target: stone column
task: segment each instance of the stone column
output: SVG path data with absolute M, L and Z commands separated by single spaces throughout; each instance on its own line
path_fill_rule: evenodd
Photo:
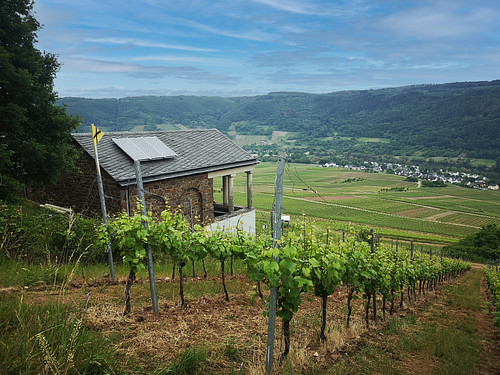
M 222 179 L 223 198 L 223 204 L 224 206 L 228 206 L 228 177 L 230 176 L 223 176 Z
M 229 175 L 225 177 L 227 177 L 228 193 L 228 205 L 229 213 L 233 213 L 234 211 L 234 177 L 233 175 Z
M 247 176 L 247 207 L 248 209 L 252 209 L 253 204 L 252 187 L 252 183 L 253 171 L 250 171 L 246 172 Z

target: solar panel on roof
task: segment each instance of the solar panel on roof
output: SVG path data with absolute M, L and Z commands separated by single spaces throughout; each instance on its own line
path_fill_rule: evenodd
M 132 159 L 142 161 L 166 159 L 176 157 L 177 155 L 174 151 L 167 146 L 157 137 L 153 136 L 154 137 L 126 138 L 112 138 L 112 141 L 119 147 Z

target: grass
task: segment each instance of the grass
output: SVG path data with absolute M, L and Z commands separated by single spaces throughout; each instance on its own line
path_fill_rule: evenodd
M 315 222 L 333 229 L 342 229 L 349 225 L 355 225 L 373 228 L 380 234 L 393 238 L 403 238 L 440 243 L 451 243 L 469 234 L 476 232 L 482 226 L 489 223 L 500 225 L 500 192 L 490 191 L 482 191 L 452 186 L 444 188 L 417 188 L 416 183 L 405 181 L 404 177 L 382 173 L 368 173 L 340 168 L 320 168 L 314 165 L 298 164 L 287 164 L 285 170 L 284 193 L 284 202 L 285 214 L 291 214 L 293 221 L 304 214 Z M 258 165 L 253 176 L 253 200 L 255 208 L 263 212 L 270 212 L 274 196 L 276 167 L 274 163 L 266 162 Z M 246 205 L 246 175 L 237 175 L 234 180 L 235 204 Z M 214 182 L 214 197 L 216 201 L 222 200 L 221 180 L 217 178 Z M 403 192 L 383 191 L 400 187 L 409 190 Z
M 66 290 L 67 279 L 62 279 L 53 284 L 51 279 L 47 281 L 44 273 L 36 274 L 36 270 L 44 266 L 36 265 L 17 266 L 15 261 L 4 261 L 1 265 L 0 272 L 3 284 L 24 286 L 19 293 L 5 292 L 0 293 L 0 345 L 0 366 L 2 374 L 15 374 L 19 373 L 32 374 L 45 373 L 70 374 L 74 373 L 85 374 L 118 373 L 127 372 L 140 373 L 145 365 L 136 361 L 134 357 L 122 357 L 123 351 L 116 351 L 115 340 L 119 339 L 115 334 L 103 336 L 100 332 L 92 329 L 93 321 L 87 322 L 84 312 L 85 296 L 89 290 L 92 294 L 90 307 L 103 302 L 99 295 L 104 295 L 106 303 L 110 306 L 117 304 L 121 306 L 123 302 L 123 288 L 112 288 L 105 283 L 94 288 L 82 285 L 81 288 Z M 168 365 L 157 370 L 154 374 L 184 374 L 205 373 L 200 370 L 207 359 L 208 350 L 202 346 L 189 347 Z M 219 279 L 201 280 L 191 282 L 188 278 L 185 282 L 185 293 L 188 300 L 195 300 L 201 297 L 209 298 L 218 295 L 223 296 L 222 285 Z M 150 304 L 149 287 L 147 280 L 147 271 L 138 273 L 138 279 L 144 279 L 144 283 L 137 283 L 132 290 L 134 306 Z M 175 301 L 179 293 L 178 283 L 158 283 L 158 295 L 162 300 Z M 248 279 L 228 278 L 227 285 L 231 298 L 252 288 Z M 237 361 L 241 351 L 238 342 L 229 338 L 220 353 L 228 360 Z M 108 269 L 105 264 L 86 267 L 87 279 L 91 284 L 101 278 Z M 28 300 L 24 298 L 26 292 L 44 287 L 46 296 Z M 206 264 L 211 278 L 219 274 L 219 262 L 209 259 Z M 171 264 L 157 268 L 156 276 L 162 278 L 171 276 Z M 116 270 L 118 278 L 126 276 L 127 267 L 117 266 Z M 238 260 L 234 262 L 234 270 L 242 274 L 243 262 Z M 26 286 L 25 276 L 19 276 L 19 272 L 32 275 L 34 281 Z M 9 275 L 8 269 L 11 275 L 17 275 L 17 279 L 5 282 Z M 69 271 L 63 274 L 68 277 L 73 273 Z M 237 319 L 234 315 L 227 319 Z
M 113 341 L 103 337 L 99 334 L 81 326 L 82 312 L 77 311 L 59 301 L 52 300 L 45 303 L 28 303 L 23 300 L 23 295 L 8 294 L 0 296 L 0 313 L 2 317 L 0 325 L 0 366 L 3 374 L 32 373 L 39 373 L 40 369 L 45 373 L 57 373 L 61 374 L 74 373 L 84 374 L 109 372 L 118 358 L 113 348 Z
M 473 269 L 465 278 L 463 282 L 456 285 L 446 287 L 444 291 L 445 302 L 448 307 L 435 309 L 431 317 L 431 321 L 423 325 L 422 333 L 416 342 L 420 342 L 418 349 L 436 358 L 439 362 L 436 373 L 445 374 L 474 374 L 481 364 L 479 358 L 479 344 L 477 323 L 473 313 L 481 310 L 480 286 L 481 274 L 479 269 Z
M 207 349 L 203 347 L 190 347 L 185 351 L 168 366 L 154 372 L 155 375 L 182 375 L 204 373 L 200 371 L 200 369 L 207 358 Z
M 383 339 L 369 342 L 358 352 L 352 357 L 342 359 L 337 365 L 332 368 L 331 374 L 355 374 L 359 373 L 384 374 L 419 373 L 434 374 L 465 375 L 477 373 L 482 365 L 479 352 L 481 346 L 478 334 L 478 325 L 473 313 L 481 309 L 480 286 L 481 273 L 479 269 L 474 269 L 459 283 L 455 283 L 444 288 L 443 293 L 445 307 L 441 305 L 441 300 L 429 302 L 419 309 L 418 315 L 411 313 L 401 318 L 397 317 L 390 317 L 383 331 Z
M 210 260 L 206 266 L 214 271 L 209 280 L 186 280 L 185 291 L 189 307 L 182 310 L 176 302 L 178 295 L 178 282 L 161 282 L 157 284 L 161 308 L 157 316 L 150 311 L 149 290 L 146 273 L 138 275 L 142 282 L 133 285 L 133 312 L 130 318 L 122 318 L 123 285 L 82 286 L 59 294 L 49 285 L 46 292 L 31 292 L 31 288 L 17 295 L 13 293 L 0 294 L 0 365 L 3 373 L 40 373 L 45 363 L 53 358 L 52 373 L 102 373 L 205 374 L 238 373 L 241 362 L 244 362 L 244 374 L 262 374 L 262 358 L 247 356 L 258 347 L 265 348 L 265 336 L 254 341 L 254 337 L 261 337 L 262 331 L 255 336 L 242 332 L 251 324 L 263 325 L 262 311 L 264 304 L 250 296 L 253 285 L 248 279 L 238 276 L 227 281 L 232 304 L 224 304 L 220 279 L 213 279 L 219 272 L 217 260 Z M 362 323 L 362 305 L 355 307 L 354 326 L 349 330 L 345 329 L 344 296 L 335 303 L 330 313 L 341 318 L 327 327 L 327 345 L 320 345 L 317 341 L 320 313 L 318 299 L 309 293 L 303 296 L 305 306 L 292 320 L 292 349 L 288 360 L 275 366 L 277 374 L 409 374 L 416 368 L 430 374 L 474 374 L 480 367 L 478 326 L 473 314 L 482 308 L 479 293 L 481 272 L 474 270 L 463 279 L 441 289 L 442 298 L 432 298 L 425 304 L 400 311 L 397 316 L 387 316 L 387 324 L 366 331 Z M 205 320 L 208 313 L 213 317 L 200 326 L 210 330 L 214 324 L 218 324 L 217 338 L 198 329 L 190 330 L 194 321 Z M 330 356 L 338 351 L 338 358 L 327 367 L 315 362 L 316 357 Z M 89 290 L 92 294 L 88 315 L 83 316 L 85 296 Z M 156 272 L 159 278 L 170 277 L 171 268 L 167 265 Z M 92 271 L 99 275 L 107 270 L 106 265 L 92 267 Z M 166 349 L 171 348 L 175 355 L 162 359 Z M 177 340 L 177 334 L 185 336 L 190 344 Z M 250 321 L 242 321 L 246 315 L 250 315 Z M 235 269 L 241 269 L 242 265 L 236 262 Z M 161 326 L 170 323 L 168 330 Z M 137 346 L 136 342 L 143 342 L 144 346 Z
M 69 278 L 77 278 L 85 280 L 91 283 L 96 280 L 105 277 L 109 274 L 109 266 L 103 263 L 91 264 L 76 263 L 68 264 L 49 264 L 45 263 L 35 264 L 25 264 L 12 260 L 0 258 L 0 287 L 21 286 L 53 286 L 70 281 Z M 159 278 L 172 277 L 173 264 L 171 260 L 165 260 L 159 258 L 155 260 L 155 276 Z M 205 266 L 208 276 L 217 277 L 220 275 L 220 262 L 207 257 L 205 262 Z M 115 263 L 115 274 L 118 279 L 128 277 L 130 269 L 117 261 Z M 233 270 L 234 274 L 243 274 L 247 271 L 244 261 L 236 258 L 233 262 Z M 196 262 L 195 266 L 197 277 L 204 277 L 203 265 L 202 262 Z M 183 272 L 185 277 L 191 278 L 193 276 L 192 271 L 192 264 L 188 264 L 184 268 Z M 137 273 L 137 278 L 148 278 L 148 270 L 142 270 Z M 230 274 L 230 259 L 226 263 L 226 275 Z M 175 273 L 176 277 L 178 277 L 179 270 L 176 266 Z

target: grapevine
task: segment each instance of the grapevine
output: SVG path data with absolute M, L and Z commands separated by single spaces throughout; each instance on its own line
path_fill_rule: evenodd
M 413 256 L 406 250 L 400 249 L 395 251 L 385 244 L 377 245 L 376 251 L 372 253 L 364 235 L 353 233 L 338 240 L 322 242 L 320 236 L 305 227 L 296 232 L 291 229 L 278 243 L 278 247 L 271 246 L 273 242 L 269 235 L 249 236 L 237 230 L 237 235 L 215 230 L 210 231 L 198 226 L 191 227 L 178 212 L 172 213 L 167 209 L 161 213 L 161 220 L 154 220 L 151 214 L 145 215 L 136 214 L 130 217 L 122 213 L 109 221 L 109 232 L 102 226 L 99 230 L 99 238 L 103 245 L 114 236 L 125 264 L 130 265 L 130 274 L 127 281 L 125 314 L 130 313 L 130 289 L 135 279 L 135 273 L 144 267 L 147 246 L 151 246 L 154 251 L 170 256 L 179 267 L 180 279 L 179 290 L 181 305 L 185 306 L 182 274 L 184 265 L 191 261 L 202 261 L 208 256 L 218 260 L 221 266 L 221 276 L 225 299 L 229 301 L 225 278 L 226 261 L 232 257 L 244 259 L 247 266 L 247 276 L 257 283 L 259 295 L 263 298 L 260 288 L 262 282 L 277 288 L 277 316 L 281 317 L 285 346 L 280 358 L 285 360 L 290 351 L 290 322 L 302 303 L 302 293 L 312 291 L 321 299 L 321 326 L 319 341 L 326 341 L 327 300 L 341 284 L 347 287 L 347 327 L 349 327 L 352 313 L 352 300 L 362 295 L 365 300 L 365 320 L 368 327 L 370 302 L 377 294 L 382 296 L 383 302 L 382 310 L 385 318 L 386 300 L 391 301 L 390 314 L 394 312 L 395 295 L 400 295 L 400 307 L 404 302 L 405 288 L 410 302 L 417 297 L 415 284 L 419 283 L 419 294 L 436 287 L 438 283 L 461 274 L 470 268 L 470 264 L 454 259 L 434 257 L 429 254 L 420 253 Z M 374 306 L 374 319 L 376 323 L 376 311 Z

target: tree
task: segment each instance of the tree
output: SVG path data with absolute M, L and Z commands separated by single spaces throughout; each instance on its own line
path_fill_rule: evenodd
M 500 227 L 494 224 L 490 224 L 482 226 L 481 230 L 473 234 L 467 236 L 456 243 L 448 246 L 444 248 L 445 252 L 449 255 L 464 257 L 478 262 L 493 261 L 497 260 L 500 256 Z
M 76 128 L 80 122 L 79 118 L 68 115 L 65 109 L 55 105 L 57 95 L 54 91 L 53 81 L 60 66 L 54 54 L 39 51 L 35 46 L 40 25 L 33 15 L 33 0 L 3 0 L 0 4 L 0 198 L 6 198 L 13 195 L 13 191 L 22 184 L 28 184 L 36 188 L 44 184 L 55 182 L 61 173 L 74 167 L 73 163 L 77 155 L 75 148 L 71 144 L 71 130 Z

